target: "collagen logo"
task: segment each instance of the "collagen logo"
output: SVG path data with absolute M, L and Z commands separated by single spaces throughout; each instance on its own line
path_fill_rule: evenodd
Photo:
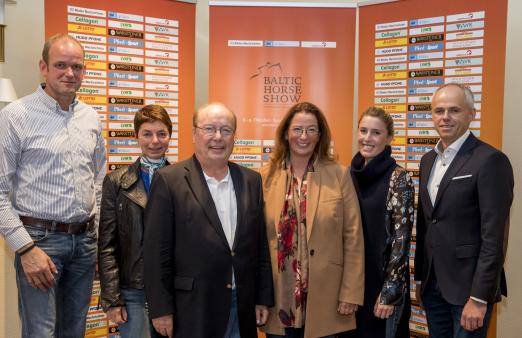
M 275 63 L 267 62 L 265 65 L 258 67 L 255 73 L 249 78 L 252 80 L 256 79 L 257 80 L 262 79 L 263 83 L 263 103 L 268 104 L 294 104 L 300 101 L 302 93 L 302 76 L 287 76 L 283 73 L 283 69 L 281 63 Z

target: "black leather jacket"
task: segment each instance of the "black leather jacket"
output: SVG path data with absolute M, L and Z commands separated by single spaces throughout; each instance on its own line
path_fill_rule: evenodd
M 140 177 L 140 163 L 139 159 L 130 166 L 117 169 L 105 177 L 103 184 L 100 218 L 98 247 L 99 271 L 101 286 L 101 305 L 106 312 L 109 307 L 125 305 L 121 296 L 120 288 L 126 288 L 143 289 L 143 261 L 142 248 L 144 232 L 143 223 L 144 208 L 147 202 L 147 196 L 143 182 Z

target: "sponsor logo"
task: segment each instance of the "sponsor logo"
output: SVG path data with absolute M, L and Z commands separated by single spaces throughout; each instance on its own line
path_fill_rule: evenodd
M 375 30 L 379 31 L 382 30 L 388 30 L 400 28 L 404 28 L 408 26 L 408 21 L 398 21 L 400 22 L 395 22 L 376 24 L 375 26 Z
M 128 38 L 143 39 L 143 32 L 129 31 L 118 29 L 109 29 L 109 35 L 114 36 L 124 37 Z
M 443 73 L 443 69 L 428 69 L 430 70 L 425 70 L 413 71 L 409 72 L 408 76 L 411 78 L 416 77 L 427 77 L 440 76 L 444 75 Z
M 377 39 L 394 38 L 399 37 L 403 37 L 407 35 L 407 30 L 405 29 L 403 30 L 399 30 L 382 32 L 378 32 L 375 34 L 375 38 Z
M 410 54 L 409 56 L 409 60 L 411 61 L 416 60 L 435 59 L 443 58 L 444 53 L 442 52 L 429 52 L 431 53 L 426 53 Z
M 419 36 L 410 38 L 409 41 L 411 44 L 422 43 L 438 41 L 443 41 L 444 39 L 444 34 L 434 34 L 436 35 Z
M 438 138 L 408 138 L 408 144 L 412 144 L 431 145 L 436 145 L 437 141 L 438 143 Z
M 142 105 L 144 104 L 144 100 L 143 99 L 133 98 L 129 98 L 113 97 L 109 97 L 109 103 L 114 104 L 127 104 L 138 105 Z
M 411 111 L 431 111 L 431 105 L 429 104 L 419 104 L 417 105 L 408 105 L 408 110 Z
M 435 44 L 431 44 L 415 45 L 409 46 L 409 52 L 425 52 L 430 51 L 443 50 L 444 46 L 444 44 L 442 43 L 433 43 Z
M 134 131 L 129 130 L 121 131 L 113 130 L 108 132 L 109 136 L 109 138 L 117 138 L 115 137 L 122 138 L 120 137 L 127 138 L 135 138 Z
M 379 55 L 400 54 L 407 53 L 408 48 L 405 46 L 401 47 L 384 48 L 376 49 L 374 54 Z
M 408 115 L 408 119 L 431 119 L 431 113 L 411 113 L 409 114 Z
M 442 85 L 444 82 L 442 78 L 434 78 L 432 79 L 422 79 L 408 80 L 408 86 L 428 86 L 432 85 L 433 86 L 438 85 Z
M 440 17 L 435 17 L 418 19 L 410 20 L 410 26 L 419 26 L 432 24 L 443 23 L 444 21 L 444 16 L 438 16 Z
M 135 40 L 122 39 L 113 37 L 109 37 L 108 39 L 108 43 L 114 45 L 119 45 L 133 47 L 144 47 L 144 43 L 143 41 Z
M 121 168 L 125 166 L 127 166 L 127 164 L 121 163 L 116 163 L 118 164 L 112 163 L 111 162 L 108 166 L 108 168 L 110 171 L 115 170 Z M 110 328 L 111 329 L 115 330 L 111 332 L 117 332 L 116 328 L 114 327 Z
M 375 83 L 375 87 L 402 87 L 406 86 L 406 80 L 397 80 L 395 81 L 376 81 Z
M 144 68 L 143 66 L 139 65 L 121 64 L 113 63 L 109 63 L 109 69 L 114 70 L 126 71 L 139 72 L 143 72 Z
M 375 71 L 391 71 L 402 70 L 406 70 L 407 66 L 404 62 L 403 64 L 394 64 L 376 65 L 375 67 Z

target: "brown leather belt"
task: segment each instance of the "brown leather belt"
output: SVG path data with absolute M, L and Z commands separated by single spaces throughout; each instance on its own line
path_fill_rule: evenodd
M 64 223 L 55 221 L 47 220 L 40 219 L 27 216 L 20 216 L 20 219 L 24 225 L 39 227 L 41 227 L 51 231 L 68 233 L 69 234 L 83 234 L 88 230 L 94 228 L 94 217 L 85 222 L 69 223 Z

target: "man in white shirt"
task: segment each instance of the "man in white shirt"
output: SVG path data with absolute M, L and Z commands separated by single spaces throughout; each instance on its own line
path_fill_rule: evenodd
M 190 159 L 162 169 L 155 174 L 145 215 L 145 233 L 144 250 L 145 286 L 150 315 L 155 328 L 159 333 L 169 337 L 195 338 L 220 337 L 228 338 L 257 337 L 256 325 L 262 325 L 266 322 L 268 314 L 267 306 L 273 306 L 272 277 L 264 217 L 261 179 L 258 173 L 228 161 L 233 149 L 236 127 L 236 118 L 230 109 L 220 103 L 211 103 L 199 108 L 193 119 L 193 139 L 195 146 L 195 153 Z
M 500 301 L 501 294 L 506 295 L 506 285 L 503 267 L 508 230 L 509 212 L 513 197 L 513 173 L 509 160 L 502 152 L 479 140 L 468 129 L 475 115 L 473 94 L 469 88 L 458 84 L 448 84 L 438 88 L 433 97 L 431 110 L 434 127 L 441 137 L 435 148 L 422 157 L 420 168 L 420 179 L 417 221 L 417 239 L 415 261 L 415 279 L 417 283 L 417 297 L 426 311 L 430 336 L 443 338 L 454 337 L 486 337 L 493 303 Z

